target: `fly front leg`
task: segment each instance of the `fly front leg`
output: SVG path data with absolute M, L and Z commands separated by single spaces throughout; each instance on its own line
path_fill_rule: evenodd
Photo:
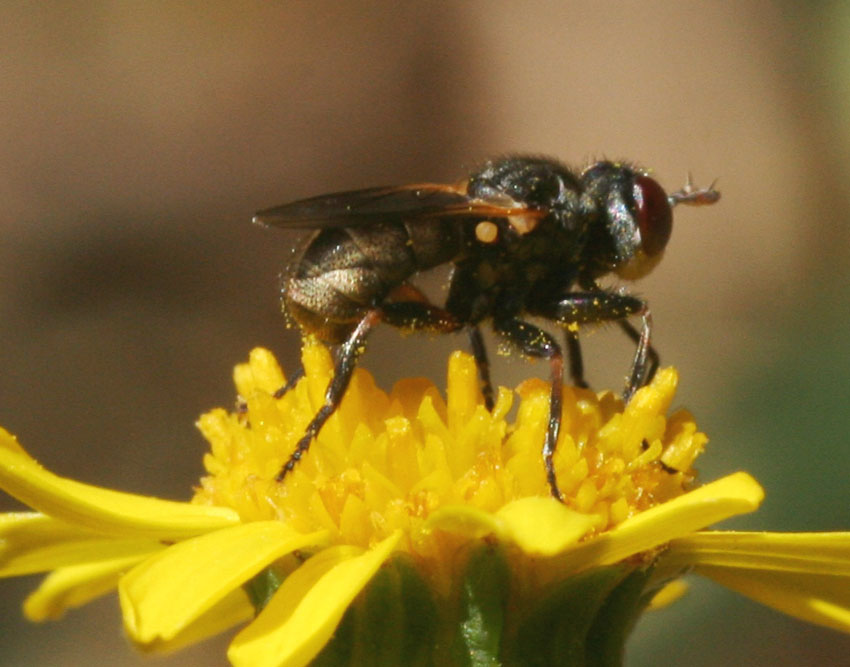
M 340 347 L 332 378 L 326 391 L 324 403 L 308 425 L 303 436 L 296 445 L 295 450 L 276 476 L 277 482 L 282 482 L 287 474 L 291 471 L 308 450 L 313 440 L 319 433 L 323 425 L 338 407 L 348 386 L 358 359 L 364 350 L 367 337 L 376 324 L 382 320 L 382 311 L 374 308 L 366 314 L 349 337 Z
M 619 321 L 621 327 L 637 344 L 631 368 L 623 394 L 624 401 L 628 402 L 637 389 L 645 385 L 657 365 L 658 355 L 650 345 L 651 331 L 651 316 L 646 301 L 627 294 L 599 290 L 586 292 L 569 292 L 550 303 L 535 304 L 534 308 L 529 310 L 532 314 L 551 320 L 567 327 L 568 334 L 576 325 L 609 321 Z M 642 324 L 639 333 L 625 319 L 635 315 L 641 316 Z
M 534 358 L 543 358 L 549 360 L 551 385 L 550 394 L 550 408 L 547 429 L 542 452 L 547 480 L 552 496 L 561 501 L 561 496 L 557 482 L 553 459 L 557 444 L 561 421 L 563 390 L 563 357 L 561 349 L 552 336 L 535 326 L 518 319 L 494 320 L 493 327 L 495 332 L 525 355 Z
M 648 361 L 649 352 L 652 348 L 650 343 L 652 322 L 651 314 L 645 303 L 640 313 L 642 324 L 629 379 L 623 394 L 623 399 L 625 403 L 629 402 L 636 391 L 647 383 L 650 376 Z
M 647 350 L 648 362 L 648 369 L 645 380 L 645 384 L 651 382 L 655 375 L 660 364 L 660 357 L 654 346 L 650 343 Z M 641 334 L 628 320 L 620 320 L 619 324 L 624 333 L 637 345 L 640 340 Z

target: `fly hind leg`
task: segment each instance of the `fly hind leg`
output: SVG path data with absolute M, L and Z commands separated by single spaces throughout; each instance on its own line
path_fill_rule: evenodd
M 345 393 L 359 358 L 365 348 L 365 342 L 370 332 L 382 318 L 382 311 L 374 308 L 366 314 L 349 337 L 340 347 L 332 379 L 326 391 L 324 403 L 308 425 L 303 436 L 296 445 L 295 449 L 277 475 L 276 480 L 280 483 L 305 454 L 327 420 L 337 409 Z M 282 396 L 290 382 L 280 390 Z
M 301 366 L 287 379 L 285 384 L 275 391 L 273 395 L 274 399 L 280 399 L 298 383 L 305 373 L 303 366 Z
M 462 327 L 460 323 L 449 313 L 428 303 L 418 301 L 391 301 L 369 311 L 359 323 L 349 337 L 340 347 L 334 371 L 334 375 L 326 391 L 324 403 L 307 427 L 303 436 L 296 445 L 295 450 L 276 476 L 278 482 L 282 481 L 305 454 L 327 420 L 337 409 L 347 389 L 358 360 L 365 348 L 365 342 L 369 334 L 376 324 L 382 321 L 400 328 L 446 332 L 454 331 Z M 292 380 L 275 395 L 282 395 L 292 385 Z
M 280 399 L 297 384 L 304 375 L 305 372 L 303 366 L 301 366 L 287 379 L 284 385 L 277 389 L 272 395 L 274 399 Z M 237 414 L 242 415 L 246 414 L 248 411 L 248 406 L 246 401 L 240 397 L 236 407 Z

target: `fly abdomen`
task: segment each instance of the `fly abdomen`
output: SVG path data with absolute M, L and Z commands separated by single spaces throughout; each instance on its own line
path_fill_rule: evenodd
M 379 305 L 389 292 L 419 271 L 447 262 L 457 256 L 460 246 L 457 225 L 434 218 L 433 220 L 327 229 L 319 231 L 309 243 L 283 285 L 284 310 L 305 330 L 330 343 L 342 342 L 371 308 Z

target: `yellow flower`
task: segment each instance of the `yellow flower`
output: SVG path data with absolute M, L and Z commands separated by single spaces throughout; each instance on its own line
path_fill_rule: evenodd
M 609 658 L 614 665 L 635 616 L 660 589 L 655 604 L 673 592 L 663 586 L 690 569 L 792 615 L 847 632 L 850 628 L 850 535 L 711 532 L 702 529 L 731 516 L 756 509 L 764 493 L 745 472 L 695 487 L 692 465 L 707 441 L 685 410 L 668 414 L 678 378 L 666 368 L 625 407 L 614 395 L 567 388 L 555 467 L 565 503 L 550 498 L 540 456 L 548 409 L 548 389 L 541 380 L 526 381 L 516 391 L 521 399 L 511 422 L 514 394 L 502 387 L 492 413 L 482 407 L 474 361 L 459 352 L 450 359 L 446 402 L 426 380 L 403 380 L 388 394 L 376 388 L 368 372 L 357 370 L 345 398 L 299 465 L 281 484 L 273 480 L 323 398 L 333 367 L 324 347 L 308 343 L 303 352 L 306 377 L 280 400 L 271 395 L 285 380 L 271 353 L 257 349 L 234 375 L 246 408 L 232 413 L 214 409 L 198 422 L 212 449 L 204 461 L 207 472 L 190 503 L 172 502 L 102 489 L 55 476 L 29 457 L 12 436 L 0 429 L 0 487 L 36 511 L 0 515 L 0 577 L 51 572 L 23 605 L 31 620 L 51 619 L 117 587 L 127 634 L 144 650 L 169 651 L 243 623 L 227 654 L 234 665 L 302 665 L 318 657 L 323 664 L 370 662 L 380 664 L 559 661 Z

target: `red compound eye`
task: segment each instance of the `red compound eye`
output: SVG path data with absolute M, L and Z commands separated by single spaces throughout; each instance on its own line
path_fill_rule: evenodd
M 638 224 L 641 240 L 641 249 L 650 257 L 663 251 L 670 237 L 672 229 L 672 210 L 666 194 L 659 184 L 655 180 L 643 175 L 637 175 L 634 180 L 633 193 L 636 209 L 635 216 Z

